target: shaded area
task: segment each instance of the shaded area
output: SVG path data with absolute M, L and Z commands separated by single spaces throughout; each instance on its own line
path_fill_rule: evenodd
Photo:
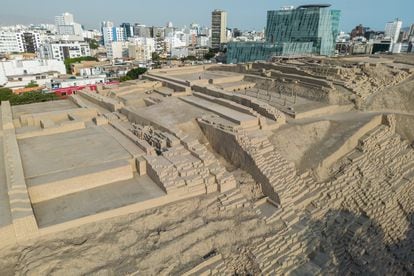
M 310 267 L 316 268 L 316 272 L 324 274 L 347 275 L 402 275 L 406 273 L 414 273 L 414 251 L 412 246 L 414 241 L 414 217 L 412 213 L 407 215 L 407 219 L 409 226 L 403 239 L 396 243 L 390 243 L 385 242 L 385 235 L 381 227 L 373 220 L 366 216 L 357 214 L 344 210 L 331 210 L 322 219 L 318 220 L 309 221 L 308 233 L 304 234 L 314 238 L 317 237 L 317 243 L 312 239 L 312 252 L 308 255 L 309 261 L 294 270 L 294 275 L 305 275 Z

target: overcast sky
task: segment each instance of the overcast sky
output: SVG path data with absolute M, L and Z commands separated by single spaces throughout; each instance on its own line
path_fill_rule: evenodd
M 163 26 L 169 21 L 173 22 L 174 26 L 188 25 L 193 22 L 210 27 L 211 10 L 216 9 L 225 9 L 228 13 L 228 27 L 232 28 L 237 27 L 243 30 L 262 30 L 266 23 L 266 11 L 277 9 L 285 5 L 297 5 L 323 2 L 332 4 L 332 9 L 340 9 L 342 13 L 340 26 L 341 30 L 349 31 L 356 25 L 360 23 L 376 30 L 383 30 L 386 22 L 390 21 L 398 17 L 403 20 L 404 27 L 414 23 L 414 0 L 332 0 L 328 1 L 266 0 L 135 0 L 119 0 L 113 1 L 99 0 L 0 0 L 0 25 L 38 23 L 54 23 L 54 16 L 67 11 L 74 14 L 76 22 L 83 24 L 87 28 L 98 28 L 101 21 L 108 20 L 119 24 L 123 22 L 139 23 L 147 25 Z

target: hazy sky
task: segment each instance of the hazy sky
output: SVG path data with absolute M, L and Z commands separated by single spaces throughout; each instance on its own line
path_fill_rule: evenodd
M 260 30 L 266 25 L 266 11 L 277 9 L 285 5 L 295 5 L 314 3 L 332 3 L 332 8 L 342 10 L 340 29 L 348 32 L 356 25 L 360 23 L 376 30 L 383 30 L 386 22 L 398 18 L 402 19 L 404 27 L 414 23 L 414 0 L 350 0 L 310 1 L 304 0 L 300 1 L 294 0 L 157 0 L 146 1 L 142 0 L 22 0 L 0 0 L 0 25 L 20 23 L 24 24 L 33 23 L 53 23 L 55 16 L 66 11 L 75 14 L 75 21 L 82 24 L 87 28 L 98 28 L 101 21 L 108 20 L 119 24 L 123 22 L 140 23 L 148 25 L 163 26 L 170 20 L 176 26 L 188 25 L 193 22 L 208 26 L 210 25 L 211 10 L 216 9 L 225 9 L 228 13 L 228 28 L 238 27 L 243 30 L 250 29 Z

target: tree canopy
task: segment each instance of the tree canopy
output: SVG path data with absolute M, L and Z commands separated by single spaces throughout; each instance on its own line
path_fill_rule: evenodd
M 64 60 L 64 62 L 66 69 L 67 74 L 71 74 L 71 64 L 76 63 L 83 61 L 98 61 L 98 59 L 94 57 L 89 56 L 85 56 L 85 57 L 72 58 L 68 58 Z
M 57 100 L 59 98 L 53 93 L 48 93 L 46 94 L 39 91 L 22 93 L 20 94 L 14 94 L 12 90 L 8 88 L 0 88 L 0 101 L 10 101 L 10 104 L 13 105 L 27 104 L 41 102 L 49 101 L 53 100 Z
M 28 88 L 39 87 L 39 85 L 35 82 L 37 81 L 31 80 L 33 81 L 29 81 L 31 82 L 29 83 L 24 87 Z
M 144 74 L 147 70 L 148 69 L 139 67 L 137 68 L 131 69 L 131 70 L 127 72 L 126 76 L 120 78 L 121 81 L 126 81 L 131 80 L 138 79 L 140 75 Z

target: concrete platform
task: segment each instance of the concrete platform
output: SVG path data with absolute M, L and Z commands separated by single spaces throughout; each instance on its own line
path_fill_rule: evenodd
M 12 109 L 13 118 L 17 118 L 21 116 L 21 115 L 41 113 L 55 111 L 61 111 L 76 108 L 78 107 L 71 101 L 69 100 L 64 99 L 66 100 L 61 100 L 30 104 L 13 106 Z
M 72 170 L 59 172 L 28 179 L 27 182 L 28 190 L 30 197 L 32 203 L 38 203 L 58 197 L 77 192 L 86 190 L 105 185 L 119 181 L 131 179 L 133 176 L 132 166 L 129 160 L 115 160 L 117 161 L 107 162 L 97 165 L 79 168 Z
M 86 191 L 72 194 L 37 204 L 33 204 L 34 211 L 40 228 L 57 224 L 105 211 L 125 206 L 131 204 L 163 196 L 166 194 L 147 176 L 136 176 L 132 179 L 114 183 Z
M 144 108 L 130 108 L 142 117 L 154 122 L 165 127 L 175 126 L 189 121 L 193 121 L 195 117 L 196 118 L 208 114 L 213 114 L 206 110 L 184 102 L 178 99 L 179 98 L 170 97 L 164 99 L 161 103 L 151 106 Z
M 94 128 L 90 128 L 59 134 L 23 139 L 18 141 L 21 153 L 22 160 L 26 178 L 31 178 L 47 174 L 89 166 L 111 161 L 131 158 L 131 155 L 113 138 L 102 129 L 98 127 Z

